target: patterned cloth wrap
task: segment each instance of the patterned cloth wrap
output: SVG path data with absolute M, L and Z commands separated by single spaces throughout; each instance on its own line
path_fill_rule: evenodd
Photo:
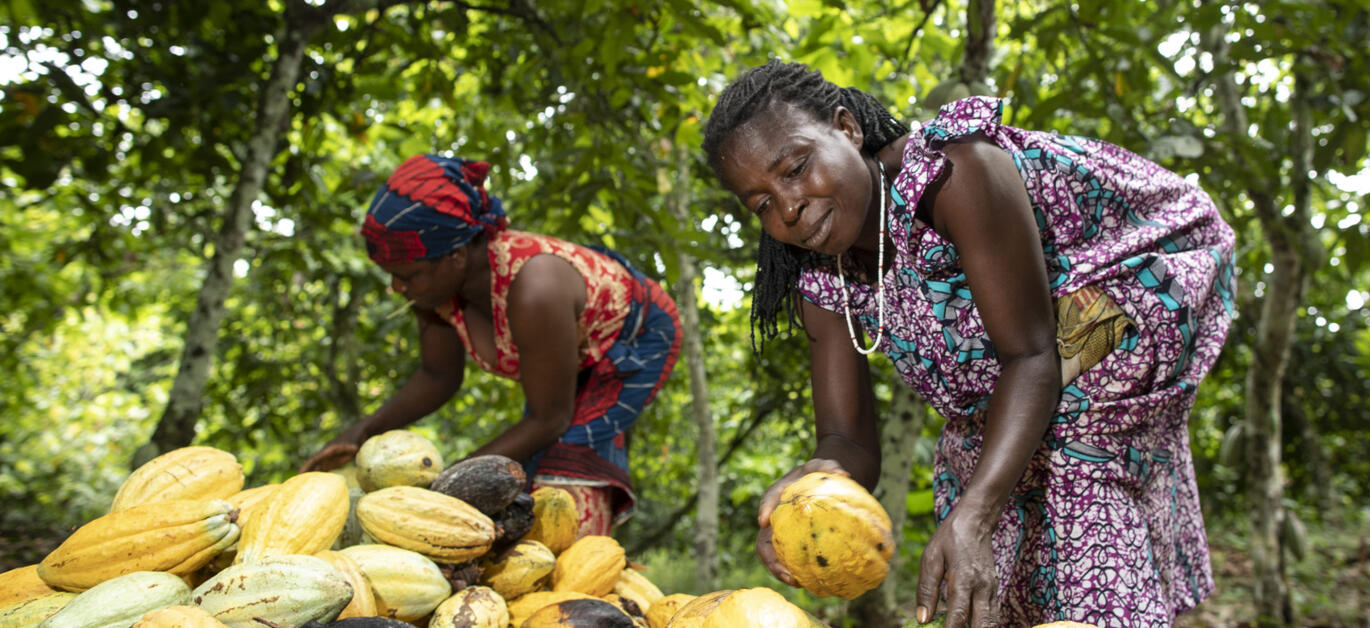
M 947 420 L 936 448 L 933 478 L 937 520 L 946 519 L 973 474 L 981 451 L 987 407 L 1002 367 L 976 304 L 956 247 L 914 215 L 925 190 L 946 172 L 945 143 L 972 136 L 984 137 L 1010 154 L 1026 189 L 1037 222 L 1050 289 L 1056 301 L 1064 386 L 1043 442 L 1011 496 L 993 538 L 1003 625 L 1030 625 L 1070 619 L 1106 627 L 1170 626 L 1176 614 L 1195 607 L 1214 587 L 1186 425 L 1198 385 L 1218 357 L 1232 317 L 1234 234 L 1202 189 L 1136 154 L 1095 139 L 1016 129 L 1001 123 L 1002 101 L 974 96 L 945 105 L 930 123 L 913 124 L 900 170 L 891 183 L 888 231 L 897 251 L 886 276 L 887 325 L 880 347 L 906 382 Z M 850 302 L 844 302 L 832 259 L 813 255 L 797 283 L 803 298 L 839 314 L 849 305 L 869 337 L 875 337 L 878 314 L 874 288 L 867 284 L 851 283 Z
M 406 160 L 387 180 L 373 198 L 361 230 L 370 258 L 379 265 L 391 265 L 438 258 L 455 250 L 480 233 L 492 234 L 507 228 L 507 220 L 500 199 L 488 195 L 483 186 L 490 167 L 489 163 L 430 155 L 417 155 Z
M 532 485 L 595 487 L 609 489 L 610 499 L 592 501 L 611 505 L 611 516 L 582 511 L 582 519 L 622 521 L 632 514 L 636 499 L 631 485 L 626 449 L 626 432 L 668 378 L 679 353 L 681 333 L 676 305 L 658 284 L 633 267 L 623 256 L 603 248 L 577 245 L 548 236 L 507 229 L 490 238 L 492 309 L 496 353 L 494 363 L 488 363 L 473 350 L 464 316 L 456 301 L 438 309 L 438 314 L 453 325 L 473 362 L 487 372 L 512 379 L 520 378 L 519 357 L 508 324 L 508 290 L 526 261 L 537 255 L 553 254 L 572 264 L 586 281 L 587 303 L 578 323 L 581 347 L 572 425 L 556 443 L 523 462 Z M 586 508 L 589 503 L 578 498 L 578 507 Z
M 633 291 L 622 330 L 600 360 L 579 373 L 572 426 L 557 442 L 524 463 L 529 476 L 542 485 L 565 485 L 606 486 L 611 489 L 612 526 L 620 524 L 633 513 L 636 499 L 628 472 L 626 432 L 664 384 L 678 357 L 682 336 L 676 304 L 658 285 L 617 253 L 602 247 L 587 246 L 623 265 L 642 289 Z M 582 521 L 600 519 L 592 513 L 582 512 Z M 582 529 L 582 535 L 593 532 Z

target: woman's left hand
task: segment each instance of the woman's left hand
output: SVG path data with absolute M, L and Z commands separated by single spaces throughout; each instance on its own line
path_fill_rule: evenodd
M 974 508 L 957 506 L 937 529 L 923 553 L 916 597 L 919 623 L 927 623 L 936 613 L 943 581 L 947 584 L 946 628 L 987 628 L 997 624 L 998 605 L 997 594 L 998 585 L 992 546 L 993 529 L 999 517 L 982 517 Z

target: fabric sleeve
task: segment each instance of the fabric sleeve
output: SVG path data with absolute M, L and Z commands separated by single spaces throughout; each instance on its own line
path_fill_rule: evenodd
M 923 126 L 923 136 L 929 148 L 939 150 L 946 142 L 962 137 L 980 132 L 993 136 L 1002 124 L 1003 100 L 996 98 L 975 96 L 955 101 L 944 105 L 933 120 Z

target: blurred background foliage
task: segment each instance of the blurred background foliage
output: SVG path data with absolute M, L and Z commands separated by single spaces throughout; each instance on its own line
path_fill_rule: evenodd
M 0 345 L 0 528 L 5 568 L 32 561 L 72 527 L 101 513 L 164 412 L 197 299 L 235 191 L 249 168 L 266 83 L 289 33 L 312 28 L 273 148 L 236 258 L 193 441 L 237 453 L 253 485 L 282 479 L 342 427 L 376 406 L 416 366 L 415 327 L 361 248 L 356 225 L 375 187 L 404 157 L 439 151 L 493 162 L 490 190 L 504 199 L 514 227 L 613 247 L 674 286 L 682 250 L 701 265 L 701 324 L 720 461 L 719 581 L 695 583 L 689 561 L 697 458 L 684 365 L 630 435 L 634 478 L 642 499 L 638 514 L 616 534 L 666 590 L 698 592 L 705 587 L 776 585 L 752 557 L 757 499 L 769 483 L 807 455 L 813 442 L 805 342 L 793 335 L 754 358 L 748 334 L 748 298 L 758 226 L 714 182 L 698 150 L 702 124 L 719 89 L 745 69 L 774 57 L 808 63 L 836 83 L 865 88 L 905 119 L 928 119 L 947 98 L 978 92 L 1008 98 L 1008 123 L 1112 140 L 1204 184 L 1238 232 L 1239 314 L 1221 361 L 1201 389 L 1190 429 L 1221 589 L 1200 615 L 1219 625 L 1249 621 L 1243 552 L 1248 511 L 1241 428 L 1258 311 L 1272 267 L 1268 228 L 1254 213 L 1252 189 L 1274 190 L 1288 216 L 1294 103 L 1312 110 L 1309 231 L 1317 244 L 1294 330 L 1281 407 L 1285 507 L 1308 529 L 1287 567 L 1298 615 L 1314 623 L 1362 626 L 1370 606 L 1366 543 L 1370 358 L 1367 134 L 1370 124 L 1367 8 L 1354 0 L 1240 2 L 1003 0 L 994 5 L 993 52 L 984 82 L 959 80 L 969 9 L 962 0 L 505 1 L 327 1 L 8 0 L 0 8 Z M 415 426 L 455 461 L 519 417 L 523 400 L 515 384 L 472 371 L 460 396 Z M 898 580 L 910 599 L 921 545 L 930 535 L 931 451 L 941 420 L 932 416 L 911 451 L 913 466 Z M 1223 74 L 1235 78 L 1248 127 L 1245 138 L 1226 134 L 1215 84 Z M 840 625 L 845 606 L 787 590 L 786 594 Z M 882 404 L 896 385 L 887 359 L 874 358 Z M 690 221 L 675 220 L 664 203 L 673 191 L 687 199 Z M 1295 75 L 1311 80 L 1312 90 L 1295 93 Z M 1215 55 L 1214 32 L 1228 47 Z

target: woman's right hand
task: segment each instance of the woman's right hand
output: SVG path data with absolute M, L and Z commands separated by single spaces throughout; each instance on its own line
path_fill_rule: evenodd
M 800 586 L 789 571 L 779 560 L 772 543 L 773 532 L 770 523 L 771 515 L 780 502 L 780 498 L 785 488 L 808 473 L 825 472 L 850 477 L 849 473 L 834 459 L 811 459 L 787 473 L 769 487 L 764 493 L 760 503 L 758 518 L 760 529 L 756 543 L 756 553 L 768 570 L 778 579 L 792 586 Z
M 301 473 L 312 471 L 330 471 L 341 467 L 353 461 L 365 437 L 350 430 L 328 443 L 319 451 L 307 460 L 300 468 Z

